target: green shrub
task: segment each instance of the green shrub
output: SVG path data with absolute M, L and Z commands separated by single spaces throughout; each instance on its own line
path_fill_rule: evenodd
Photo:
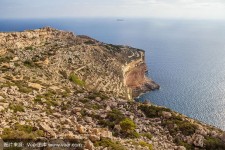
M 93 92 L 95 93 L 90 93 L 88 96 L 89 99 L 96 99 L 94 98 L 99 97 L 103 100 L 107 99 L 108 97 L 108 96 L 101 92 Z
M 7 56 L 3 57 L 1 55 L 0 60 L 0 65 L 2 63 L 6 63 L 10 62 L 11 58 L 12 59 L 14 58 L 10 56 L 11 57 Z
M 111 129 L 113 129 L 115 125 L 120 123 L 120 120 L 121 122 L 124 118 L 125 120 L 125 116 L 121 113 L 122 112 L 116 109 L 113 109 L 113 110 L 107 113 L 107 115 L 106 119 L 99 120 L 99 124 L 101 124 L 101 125 L 109 127 Z
M 69 80 L 76 84 L 80 86 L 84 86 L 85 84 L 85 82 L 81 80 L 80 80 L 78 76 L 72 73 L 71 75 L 70 73 Z
M 140 141 L 139 144 L 140 145 L 143 147 L 148 147 L 150 149 L 148 150 L 153 150 L 153 146 L 152 145 L 147 143 L 143 141 Z
M 27 46 L 29 47 L 25 47 L 25 50 L 33 50 L 35 49 L 31 46 Z
M 145 115 L 150 118 L 160 117 L 161 116 L 163 111 L 171 112 L 171 110 L 167 108 L 154 106 L 152 105 L 150 106 L 146 105 L 141 105 L 137 108 L 139 109 L 143 112 L 144 112 Z
M 175 138 L 174 142 L 178 145 L 180 146 L 184 146 L 187 150 L 193 150 L 194 148 L 194 146 L 190 144 L 189 144 L 186 142 L 179 140 L 181 139 Z
M 94 109 L 95 110 L 102 109 L 104 107 L 101 105 L 97 104 L 87 103 L 86 105 L 85 103 L 85 108 Z
M 185 135 L 187 136 L 190 135 L 194 134 L 196 129 L 197 129 L 197 126 L 191 123 L 186 121 L 183 121 L 177 124 L 178 125 L 178 129 Z
M 204 142 L 205 148 L 207 150 L 224 150 L 225 148 L 225 143 L 223 142 L 219 139 L 211 137 L 207 137 Z
M 42 104 L 46 104 L 48 107 L 53 106 L 58 106 L 57 99 L 56 97 L 55 99 L 55 94 L 57 94 L 53 91 L 47 91 L 47 92 L 41 95 L 37 95 L 35 99 L 34 98 L 34 102 Z M 41 100 L 44 99 L 44 101 Z
M 118 142 L 112 141 L 111 139 L 107 138 L 102 138 L 101 140 L 94 143 L 95 146 L 97 147 L 102 146 L 103 147 L 107 147 L 108 149 L 117 150 L 126 150 L 124 146 Z
M 30 60 L 26 60 L 25 62 L 24 60 L 24 65 L 28 67 L 35 67 L 36 66 L 34 62 Z
M 131 119 L 125 118 L 124 120 L 120 122 L 121 129 L 126 132 L 132 131 L 135 130 L 136 126 L 136 125 Z
M 194 134 L 196 129 L 197 129 L 197 126 L 195 124 L 188 122 L 190 121 L 184 120 L 179 116 L 172 115 L 172 117 L 168 120 L 163 120 L 162 125 L 167 127 L 171 135 L 175 135 L 179 132 L 180 132 L 184 135 L 188 136 Z
M 148 147 L 149 150 L 153 150 L 153 148 L 152 144 L 149 144 L 144 141 L 138 141 L 140 142 L 132 141 L 132 144 L 135 146 L 139 146 L 140 145 L 142 147 Z
M 17 124 L 14 127 L 10 128 L 5 128 L 4 127 L 3 132 L 1 136 L 3 140 L 6 139 L 14 139 L 12 140 L 19 139 L 37 139 L 35 138 L 40 137 L 44 135 L 44 132 L 42 130 L 38 130 L 35 128 L 28 125 L 23 125 Z
M 135 131 L 136 127 L 136 124 L 131 120 L 132 119 L 126 118 L 120 122 L 121 130 L 122 128 L 121 134 L 126 137 L 133 138 L 137 138 L 141 136 Z
M 145 133 L 141 134 L 141 136 L 146 137 L 150 140 L 151 140 L 153 136 L 151 135 L 153 134 L 148 133 Z
M 92 40 L 88 40 L 84 42 L 85 44 L 90 45 L 96 44 L 94 43 L 96 42 Z
M 23 106 L 19 104 L 15 105 L 17 104 L 11 104 L 9 107 L 9 109 L 13 110 L 15 113 L 18 112 L 24 112 L 25 111 Z
M 66 80 L 68 77 L 67 72 L 64 70 L 60 70 L 59 72 Z
M 29 85 L 25 82 L 23 81 L 16 81 L 14 82 L 17 87 L 18 87 L 20 92 L 25 93 L 31 93 L 33 90 L 33 88 L 27 86 Z

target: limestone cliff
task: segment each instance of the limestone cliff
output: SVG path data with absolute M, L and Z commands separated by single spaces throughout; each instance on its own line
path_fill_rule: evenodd
M 58 74 L 63 72 L 68 75 L 73 73 L 85 82 L 85 88 L 98 91 L 103 91 L 118 97 L 124 97 L 130 99 L 134 96 L 138 96 L 142 92 L 158 88 L 158 85 L 145 77 L 146 67 L 144 57 L 144 51 L 126 46 L 121 46 L 106 44 L 85 36 L 77 36 L 70 32 L 61 31 L 48 27 L 40 29 L 30 30 L 22 32 L 0 33 L 0 51 L 2 55 L 6 53 L 7 57 L 18 57 L 21 62 L 31 61 L 35 64 L 38 64 L 47 69 L 50 73 L 51 78 L 55 81 L 61 80 Z M 45 72 L 39 72 L 43 74 Z

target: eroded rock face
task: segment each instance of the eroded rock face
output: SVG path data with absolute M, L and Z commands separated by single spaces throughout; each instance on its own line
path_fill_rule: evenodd
M 144 92 L 153 90 L 158 89 L 159 89 L 159 85 L 155 83 L 155 82 L 150 79 L 147 78 L 145 74 L 146 74 L 147 68 L 145 63 L 143 59 L 142 61 L 139 62 L 132 67 L 131 66 L 130 70 L 125 73 L 125 83 L 128 87 L 132 89 L 132 96 L 135 97 L 139 95 L 139 94 Z

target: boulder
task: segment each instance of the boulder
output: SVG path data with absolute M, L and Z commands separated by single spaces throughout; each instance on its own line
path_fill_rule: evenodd
M 111 111 L 111 110 L 110 106 L 107 106 L 105 110 L 107 111 Z
M 176 150 L 185 150 L 187 149 L 183 146 L 177 146 Z
M 41 90 L 43 86 L 37 83 L 28 83 L 28 86 L 32 88 L 40 91 Z
M 0 103 L 0 107 L 1 106 L 5 108 L 9 107 L 9 103 Z
M 107 129 L 103 128 L 101 128 L 100 131 L 100 136 L 103 138 L 112 138 L 112 132 Z
M 99 141 L 100 140 L 100 136 L 99 136 L 92 134 L 89 136 L 89 138 L 92 142 Z
M 162 111 L 162 116 L 167 119 L 171 118 L 172 116 L 172 114 L 170 112 Z
M 2 106 L 0 106 L 0 111 L 4 111 L 2 110 L 6 109 Z
M 93 121 L 91 117 L 85 117 L 85 121 L 88 123 L 91 123 Z
M 195 146 L 202 147 L 204 146 L 204 137 L 203 136 L 199 134 L 195 134 L 193 137 L 193 143 Z
M 101 98 L 100 97 L 96 97 L 95 100 L 97 101 L 101 101 Z
M 49 133 L 52 137 L 56 137 L 56 133 L 51 129 L 53 128 L 51 128 L 44 122 L 39 124 L 40 128 Z
M 10 61 L 14 62 L 19 60 L 19 57 L 15 56 L 17 57 L 15 57 L 11 60 Z
M 76 126 L 79 133 L 82 134 L 86 133 L 86 128 L 83 126 L 78 124 L 77 126 Z
M 114 126 L 114 128 L 115 130 L 120 132 L 121 130 L 121 126 L 118 124 Z
M 71 111 L 74 113 L 80 112 L 82 109 L 81 107 L 76 107 Z
M 0 100 L 3 100 L 4 99 L 1 95 L 0 98 Z
M 94 148 L 95 148 L 93 143 L 89 140 L 88 139 L 85 143 L 84 147 L 89 150 L 94 150 Z

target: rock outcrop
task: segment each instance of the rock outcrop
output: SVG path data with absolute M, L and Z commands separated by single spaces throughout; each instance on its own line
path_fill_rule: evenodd
M 126 46 L 118 46 L 102 43 L 86 36 L 78 36 L 70 32 L 60 31 L 48 27 L 40 29 L 21 32 L 4 33 L 0 33 L 0 137 L 4 142 L 10 139 L 40 141 L 46 141 L 45 145 L 39 148 L 33 146 L 32 149 L 51 149 L 52 144 L 65 144 L 69 141 L 76 142 L 76 148 L 72 147 L 59 147 L 55 149 L 77 149 L 100 150 L 106 149 L 125 150 L 174 150 L 197 149 L 225 149 L 225 133 L 221 130 L 184 116 L 167 108 L 156 106 L 149 103 L 141 103 L 127 100 L 143 92 L 160 87 L 151 80 L 145 77 L 146 67 L 144 56 L 144 51 Z M 31 147 L 27 148 L 21 147 L 17 149 L 31 149 Z M 5 143 L 4 146 L 10 146 Z

